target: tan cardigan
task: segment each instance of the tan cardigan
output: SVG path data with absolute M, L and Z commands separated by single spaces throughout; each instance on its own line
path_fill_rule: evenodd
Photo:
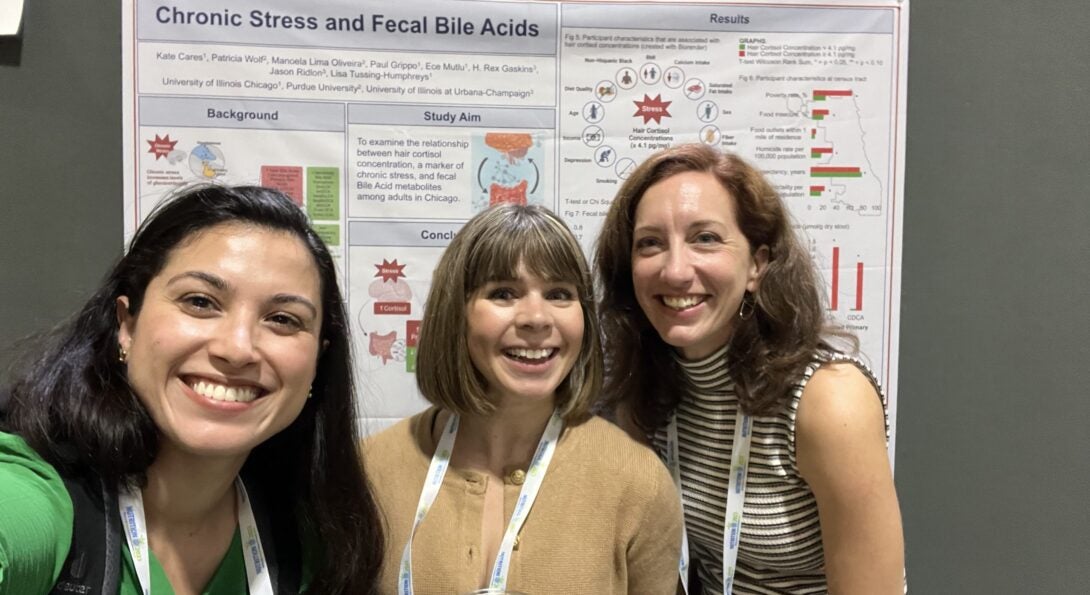
M 651 595 L 675 593 L 682 521 L 677 493 L 666 468 L 650 449 L 636 442 L 606 420 L 595 418 L 564 431 L 532 509 L 518 537 L 506 588 L 530 595 L 573 594 L 628 594 Z M 418 595 L 467 593 L 477 589 L 483 566 L 480 549 L 480 530 L 486 477 L 480 473 L 451 467 L 447 473 L 441 491 L 416 534 L 413 545 L 413 586 Z M 437 411 L 433 408 L 401 422 L 364 442 L 365 464 L 387 523 L 387 549 L 380 582 L 380 593 L 394 595 L 400 561 L 435 444 L 430 430 Z M 504 479 L 505 516 L 508 521 L 521 488 L 519 473 L 512 467 Z

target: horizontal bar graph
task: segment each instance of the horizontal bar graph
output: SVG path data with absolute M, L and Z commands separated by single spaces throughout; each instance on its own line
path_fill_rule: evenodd
M 811 147 L 811 158 L 820 158 L 824 155 L 830 155 L 834 152 L 832 147 Z
M 826 109 L 816 109 L 816 108 L 812 110 L 812 119 L 820 121 L 830 114 L 830 110 Z
M 811 166 L 811 177 L 835 177 L 854 178 L 862 177 L 862 172 L 859 167 L 837 166 Z
M 824 101 L 829 97 L 851 97 L 854 93 L 850 90 L 813 90 L 813 99 L 816 101 Z
M 810 185 L 809 190 L 810 196 L 815 197 L 820 197 L 824 192 L 826 188 L 824 185 Z

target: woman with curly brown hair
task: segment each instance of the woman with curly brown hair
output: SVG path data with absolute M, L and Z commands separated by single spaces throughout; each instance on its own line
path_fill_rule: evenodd
M 792 230 L 788 214 L 775 189 L 758 170 L 736 156 L 694 143 L 656 152 L 627 179 L 611 206 L 597 244 L 596 264 L 603 297 L 601 311 L 608 369 L 606 392 L 617 409 L 619 421 L 634 434 L 649 440 L 667 461 L 682 494 L 688 542 L 680 564 L 682 581 L 688 583 L 690 564 L 705 593 L 899 593 L 903 591 L 903 542 L 900 515 L 887 453 L 888 425 L 880 385 L 864 364 L 833 347 L 838 336 L 854 348 L 854 339 L 827 327 L 813 262 Z

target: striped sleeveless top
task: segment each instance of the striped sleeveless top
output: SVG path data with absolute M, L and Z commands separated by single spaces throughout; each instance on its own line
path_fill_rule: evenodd
M 827 594 L 822 539 L 815 497 L 797 471 L 795 447 L 795 420 L 801 394 L 808 380 L 823 362 L 846 361 L 857 365 L 872 382 L 885 403 L 879 383 L 864 363 L 840 353 L 822 353 L 807 367 L 794 388 L 793 395 L 780 412 L 772 416 L 753 418 L 751 449 L 736 574 L 733 591 L 735 595 Z M 684 394 L 676 410 L 684 512 L 692 565 L 698 573 L 705 594 L 722 595 L 722 568 L 724 520 L 734 428 L 738 411 L 738 398 L 727 370 L 726 347 L 699 361 L 679 361 L 693 388 L 692 394 Z M 660 454 L 666 451 L 666 426 L 652 435 L 654 446 Z M 888 418 L 886 424 L 887 443 L 889 434 Z

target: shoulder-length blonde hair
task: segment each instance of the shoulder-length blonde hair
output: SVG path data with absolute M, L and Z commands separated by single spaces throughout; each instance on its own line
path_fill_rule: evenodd
M 649 433 L 662 425 L 678 403 L 685 382 L 671 348 L 659 336 L 636 301 L 632 277 L 632 247 L 635 212 L 647 189 L 661 181 L 684 172 L 704 172 L 713 176 L 734 198 L 737 223 L 753 250 L 767 245 L 770 257 L 755 295 L 755 315 L 745 320 L 738 318 L 727 354 L 742 410 L 755 415 L 769 415 L 789 396 L 797 375 L 819 349 L 828 348 L 824 336 L 845 335 L 826 326 L 823 303 L 813 262 L 791 227 L 791 221 L 779 194 L 759 170 L 735 154 L 721 152 L 702 144 L 685 144 L 659 151 L 642 163 L 618 190 L 598 239 L 595 262 L 601 293 L 601 314 L 605 348 L 610 364 L 605 393 L 612 404 L 626 403 L 639 427 Z
M 432 403 L 459 414 L 489 415 L 496 407 L 488 398 L 486 382 L 471 361 L 467 340 L 467 306 L 474 292 L 489 281 L 516 280 L 520 264 L 529 272 L 547 281 L 571 283 L 576 286 L 583 314 L 584 332 L 581 348 L 573 368 L 557 390 L 557 406 L 566 423 L 577 423 L 586 419 L 601 390 L 603 366 L 591 273 L 578 242 L 562 220 L 543 207 L 504 204 L 494 207 L 477 215 L 462 228 L 445 251 L 436 268 L 427 300 L 418 345 L 416 379 L 421 393 Z

